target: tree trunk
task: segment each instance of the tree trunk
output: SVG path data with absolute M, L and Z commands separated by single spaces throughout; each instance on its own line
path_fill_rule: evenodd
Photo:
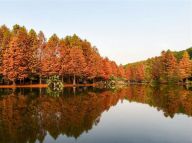
M 39 84 L 42 84 L 42 79 L 40 74 L 39 79 Z
M 21 84 L 21 78 L 20 80 L 20 86 Z
M 73 79 L 73 86 L 77 85 L 76 84 L 76 76 L 74 74 Z
M 61 78 L 62 84 L 64 82 L 63 79 L 63 75 L 61 76 L 62 80 Z
M 12 81 L 14 86 L 16 85 L 15 80 L 15 79 Z
M 30 79 L 30 84 L 32 84 L 32 79 Z
M 185 82 L 187 85 L 188 82 L 188 78 L 186 78 Z
M 94 77 L 92 82 L 94 85 L 95 80 Z
M 76 95 L 76 87 L 73 87 L 73 94 Z
M 40 86 L 39 90 L 39 94 L 41 97 L 42 92 L 42 88 Z
M 68 84 L 71 84 L 71 80 L 69 75 L 68 78 Z

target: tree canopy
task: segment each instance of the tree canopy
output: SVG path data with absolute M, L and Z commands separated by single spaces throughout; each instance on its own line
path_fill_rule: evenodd
M 11 30 L 4 25 L 0 27 L 0 64 L 0 70 L 1 76 L 3 80 L 9 83 L 10 82 L 14 84 L 18 82 L 18 80 L 28 81 L 29 80 L 38 80 L 41 84 L 41 78 L 45 79 L 51 76 L 55 75 L 59 75 L 62 81 L 71 83 L 92 81 L 97 80 L 104 80 L 108 79 L 113 76 L 121 78 L 125 77 L 125 72 L 123 66 L 119 66 L 114 62 L 105 57 L 101 57 L 96 47 L 91 45 L 91 43 L 86 40 L 83 40 L 75 34 L 71 36 L 67 36 L 63 38 L 59 38 L 56 34 L 53 34 L 47 41 L 42 31 L 38 33 L 33 29 L 28 31 L 24 26 L 14 25 Z

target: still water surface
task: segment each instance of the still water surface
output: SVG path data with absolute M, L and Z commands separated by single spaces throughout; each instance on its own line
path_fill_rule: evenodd
M 50 92 L 48 89 L 35 89 L 19 88 L 15 90 L 11 89 L 0 89 L 0 143 L 192 143 L 192 91 L 188 90 L 183 87 L 175 87 L 163 86 L 159 87 L 139 86 L 134 85 L 123 89 L 110 91 L 104 89 L 86 88 L 65 88 L 63 92 L 59 94 Z

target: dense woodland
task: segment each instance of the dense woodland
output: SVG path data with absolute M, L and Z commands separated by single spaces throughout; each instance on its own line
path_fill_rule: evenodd
M 125 71 L 127 79 L 127 80 L 132 81 L 137 81 L 142 82 L 140 81 L 150 82 L 169 83 L 188 82 L 191 80 L 192 72 L 192 62 L 191 58 L 192 54 L 192 48 L 186 49 L 188 50 L 177 52 L 173 52 L 169 50 L 165 51 L 162 51 L 161 56 L 148 59 L 144 61 L 128 64 L 125 67 Z
M 162 82 L 170 82 L 187 81 L 191 78 L 192 72 L 192 62 L 189 57 L 192 56 L 191 48 L 186 51 L 177 52 L 163 51 L 159 57 L 152 58 L 145 61 L 129 64 L 124 66 L 122 65 L 118 65 L 113 61 L 112 61 L 107 58 L 101 57 L 96 47 L 91 45 L 91 43 L 86 40 L 80 39 L 77 35 L 67 36 L 64 38 L 60 38 L 54 33 L 47 41 L 42 31 L 38 33 L 32 29 L 28 31 L 24 26 L 14 25 L 12 29 L 10 29 L 3 24 L 0 28 L 0 80 L 1 84 L 12 84 L 40 83 L 45 82 L 50 77 L 57 74 L 64 83 L 92 83 L 107 80 L 111 78 L 118 78 L 133 82 L 149 82 L 153 81 Z
M 13 26 L 12 31 L 4 25 L 0 27 L 0 44 L 1 50 L 0 57 L 1 61 L 0 66 L 1 80 L 3 84 L 11 84 L 20 83 L 22 84 L 30 81 L 42 83 L 42 79 L 46 79 L 54 75 L 59 75 L 62 81 L 66 83 L 71 83 L 76 84 L 76 82 L 80 83 L 84 83 L 105 80 L 109 79 L 112 76 L 116 77 L 125 78 L 124 69 L 122 65 L 118 66 L 114 61 L 111 61 L 107 58 L 101 57 L 96 47 L 92 46 L 89 41 L 80 39 L 77 35 L 69 36 L 60 39 L 56 34 L 53 34 L 47 41 L 42 31 L 41 30 L 38 34 L 32 29 L 28 31 L 25 27 L 17 25 Z

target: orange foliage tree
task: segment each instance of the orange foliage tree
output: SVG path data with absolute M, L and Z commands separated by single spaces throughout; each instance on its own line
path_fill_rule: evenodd
M 69 73 L 73 76 L 73 85 L 77 84 L 76 83 L 76 76 L 81 77 L 86 74 L 87 67 L 84 56 L 83 57 L 83 52 L 80 48 L 76 47 L 74 47 L 70 49 L 70 60 L 69 65 L 70 65 L 68 69 Z
M 3 74 L 6 78 L 10 79 L 13 83 L 14 85 L 16 79 L 21 79 L 19 80 L 26 78 L 28 75 L 28 70 L 29 72 L 28 66 L 28 62 L 29 58 L 27 53 L 29 48 L 28 45 L 28 43 L 27 32 L 25 28 L 20 28 L 12 39 L 10 43 L 9 47 L 6 51 L 3 58 Z
M 185 79 L 191 76 L 191 70 L 192 66 L 191 68 L 191 62 L 189 56 L 189 54 L 185 51 L 182 58 L 179 63 L 179 76 L 181 80 Z

